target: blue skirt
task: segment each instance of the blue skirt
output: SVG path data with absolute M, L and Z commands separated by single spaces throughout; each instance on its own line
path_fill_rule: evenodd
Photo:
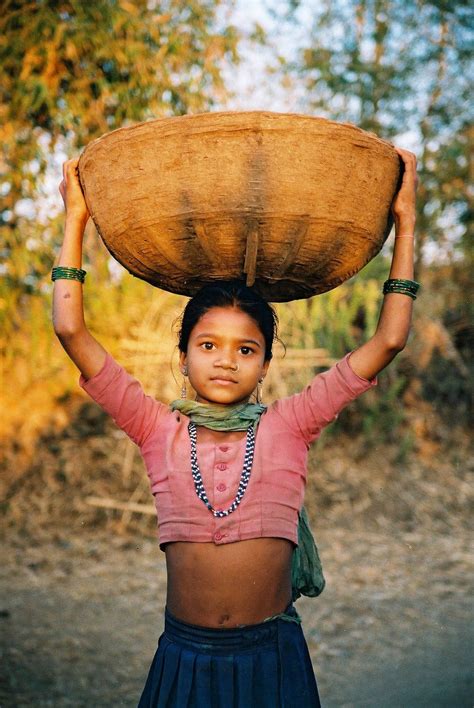
M 258 624 L 229 629 L 207 628 L 181 622 L 165 610 L 165 623 L 138 708 L 320 708 L 317 686 L 306 642 L 300 624 L 279 618 Z M 298 616 L 291 604 L 285 611 L 287 615 Z

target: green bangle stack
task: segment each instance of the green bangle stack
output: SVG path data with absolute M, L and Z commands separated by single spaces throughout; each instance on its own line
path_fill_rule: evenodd
M 392 293 L 396 293 L 408 295 L 410 297 L 414 300 L 416 299 L 417 293 L 420 286 L 418 282 L 410 280 L 402 279 L 389 279 L 384 282 L 383 289 L 383 294 Z
M 56 266 L 58 267 L 53 267 L 51 277 L 52 281 L 58 280 L 58 279 L 77 280 L 83 283 L 86 275 L 86 271 L 82 269 L 70 267 Z

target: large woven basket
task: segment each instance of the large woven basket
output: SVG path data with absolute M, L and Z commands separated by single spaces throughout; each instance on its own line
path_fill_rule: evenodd
M 204 283 L 220 279 L 243 278 L 271 302 L 303 298 L 332 289 L 360 270 L 380 250 L 392 226 L 390 207 L 400 176 L 400 160 L 391 144 L 354 126 L 311 116 L 254 111 L 210 113 L 160 119 L 113 131 L 88 145 L 79 161 L 79 174 L 89 211 L 102 238 L 112 255 L 131 273 L 165 290 L 192 296 Z

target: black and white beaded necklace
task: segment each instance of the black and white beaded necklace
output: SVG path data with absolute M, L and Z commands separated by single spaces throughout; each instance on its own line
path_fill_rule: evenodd
M 237 509 L 243 497 L 249 482 L 253 462 L 255 446 L 255 433 L 252 424 L 248 427 L 247 431 L 246 446 L 242 471 L 237 492 L 233 502 L 226 510 L 216 510 L 210 503 L 205 490 L 197 458 L 197 432 L 195 423 L 190 422 L 188 428 L 191 445 L 191 468 L 196 494 L 216 518 L 224 518 Z

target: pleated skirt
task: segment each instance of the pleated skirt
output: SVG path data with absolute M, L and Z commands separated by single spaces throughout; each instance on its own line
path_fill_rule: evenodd
M 178 621 L 165 609 L 165 623 L 138 708 L 319 708 L 320 704 L 317 686 L 306 641 L 300 624 L 278 618 L 258 624 L 229 629 L 206 628 Z M 291 615 L 297 615 L 291 604 L 284 613 Z

